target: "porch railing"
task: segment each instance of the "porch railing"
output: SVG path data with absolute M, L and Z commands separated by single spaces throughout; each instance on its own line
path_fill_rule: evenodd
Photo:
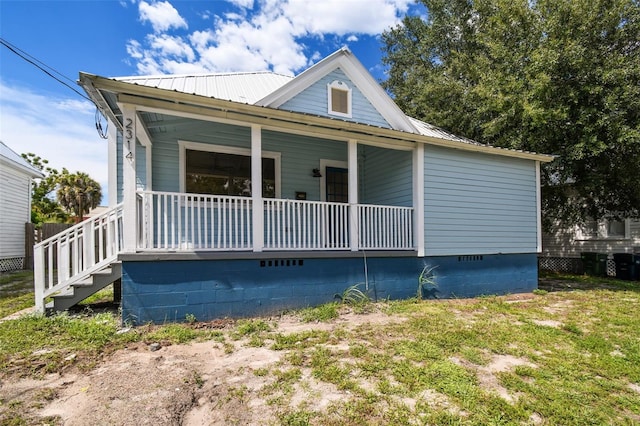
M 264 225 L 265 233 L 264 246 L 265 250 L 306 250 L 323 249 L 344 250 L 350 247 L 349 232 L 349 213 L 348 204 L 278 199 L 266 199 L 265 204 L 265 216 Z
M 385 250 L 413 249 L 413 208 L 407 207 L 386 206 L 359 204 L 358 209 L 359 238 L 358 243 L 360 249 L 387 249 Z
M 116 260 L 118 254 L 122 249 L 123 245 L 122 232 L 122 218 L 123 212 L 122 203 L 115 207 L 95 217 L 86 220 L 34 246 L 34 280 L 36 308 L 40 311 L 44 311 L 44 301 L 46 297 L 62 290 L 73 282 L 80 280 Z
M 251 198 L 196 194 L 161 192 L 142 192 L 142 236 L 138 247 L 143 250 L 177 251 L 222 250 L 250 250 L 252 246 L 252 207 Z
M 212 195 L 141 191 L 141 237 L 138 243 L 138 249 L 156 251 L 210 251 L 253 250 L 252 214 L 255 209 L 250 198 Z M 347 250 L 351 249 L 350 226 L 351 208 L 349 204 L 299 200 L 275 199 L 265 199 L 263 204 L 264 250 Z M 413 250 L 413 208 L 404 207 L 358 204 L 353 213 L 356 226 L 358 248 L 372 250 Z

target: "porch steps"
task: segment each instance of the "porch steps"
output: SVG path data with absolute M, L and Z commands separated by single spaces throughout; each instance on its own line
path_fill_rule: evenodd
M 86 278 L 75 282 L 69 285 L 64 291 L 52 296 L 53 304 L 48 304 L 46 308 L 51 308 L 55 311 L 62 311 L 67 309 L 121 278 L 122 270 L 121 262 L 114 262 L 101 269 L 94 272 Z

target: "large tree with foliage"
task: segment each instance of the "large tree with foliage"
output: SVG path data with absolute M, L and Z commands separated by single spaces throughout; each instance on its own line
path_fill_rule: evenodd
M 400 25 L 383 34 L 384 60 L 389 67 L 389 77 L 385 85 L 406 113 L 481 142 L 497 146 L 553 154 L 558 158 L 543 168 L 543 211 L 547 224 L 563 221 L 574 223 L 590 218 L 640 216 L 640 2 L 636 0 L 420 0 L 427 10 L 424 16 L 407 16 Z
M 68 222 L 69 216 L 62 208 L 55 198 L 55 192 L 60 174 L 57 169 L 48 166 L 48 160 L 42 158 L 33 153 L 22 154 L 23 158 L 44 174 L 44 178 L 38 179 L 34 182 L 32 189 L 32 199 L 31 222 L 37 225 L 45 222 L 62 223 Z M 66 172 L 65 168 L 62 173 Z
M 77 222 L 81 221 L 84 215 L 88 213 L 92 209 L 98 206 L 102 198 L 101 185 L 84 172 L 69 173 L 65 171 L 58 178 L 57 198 L 60 204 L 68 211 L 73 213 Z

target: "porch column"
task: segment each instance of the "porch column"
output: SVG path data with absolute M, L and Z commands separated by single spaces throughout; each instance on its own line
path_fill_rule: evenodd
M 350 245 L 351 251 L 358 251 L 359 230 L 358 217 L 358 174 L 357 151 L 357 140 L 348 140 L 348 192 L 349 214 L 349 229 Z
M 413 232 L 414 246 L 419 257 L 423 257 L 425 253 L 424 216 L 424 144 L 418 142 L 413 151 L 413 222 L 414 220 Z
M 123 128 L 122 132 L 123 144 L 123 148 L 122 152 L 123 158 L 122 164 L 123 178 L 123 228 L 122 232 L 123 240 L 123 251 L 131 253 L 136 251 L 137 236 L 137 225 L 136 220 L 138 216 L 136 210 L 137 206 L 136 193 L 136 128 L 137 120 L 135 107 L 125 104 L 121 105 L 123 115 Z M 110 190 L 118 190 L 114 188 Z
M 253 252 L 259 252 L 263 251 L 264 243 L 264 204 L 262 194 L 262 155 L 261 126 L 257 125 L 252 125 L 251 130 L 251 170 L 252 208 Z

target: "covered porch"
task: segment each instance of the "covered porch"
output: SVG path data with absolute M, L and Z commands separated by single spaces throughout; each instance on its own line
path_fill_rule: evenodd
M 138 240 L 136 251 L 174 252 L 183 251 L 269 251 L 316 250 L 414 250 L 413 231 L 413 208 L 406 207 L 283 199 L 265 199 L 257 205 L 252 198 L 149 191 L 138 192 L 139 207 Z

